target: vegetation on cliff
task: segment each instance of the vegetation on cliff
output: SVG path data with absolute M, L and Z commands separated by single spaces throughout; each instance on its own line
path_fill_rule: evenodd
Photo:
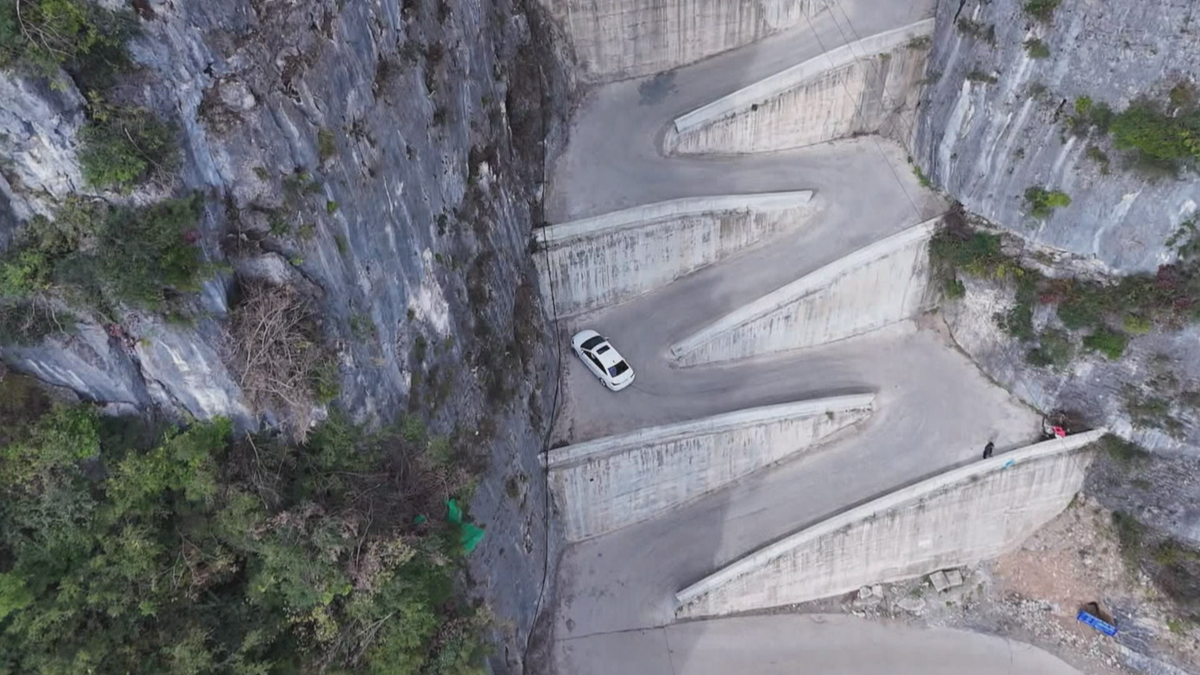
M 414 421 L 371 435 L 335 417 L 299 446 L 267 438 L 232 437 L 230 423 L 221 420 L 179 428 L 151 428 L 144 422 L 100 416 L 88 405 L 54 406 L 24 380 L 10 375 L 0 390 L 0 673 L 232 673 L 339 672 L 461 674 L 481 672 L 479 629 L 487 611 L 453 601 L 452 578 L 463 556 L 459 526 L 444 519 L 446 495 L 467 485 L 470 477 L 455 467 L 456 439 L 434 441 Z
M 1075 351 L 1067 333 L 1054 329 L 1038 334 L 1032 322 L 1035 305 L 1053 305 L 1058 320 L 1067 331 L 1085 331 L 1080 344 L 1113 360 L 1122 356 L 1130 334 L 1142 334 L 1152 327 L 1175 328 L 1200 320 L 1200 249 L 1196 219 L 1186 222 L 1170 243 L 1177 250 L 1177 260 L 1160 266 L 1155 274 L 1136 274 L 1105 281 L 1046 278 L 1030 265 L 1023 264 L 1018 255 L 1004 251 L 1002 235 L 969 228 L 960 209 L 947 215 L 947 225 L 933 237 L 930 246 L 931 258 L 944 287 L 952 298 L 962 295 L 961 275 L 1012 281 L 1016 300 L 1014 307 L 998 319 L 998 324 L 1016 339 L 1033 342 L 1028 360 L 1036 366 L 1062 366 Z

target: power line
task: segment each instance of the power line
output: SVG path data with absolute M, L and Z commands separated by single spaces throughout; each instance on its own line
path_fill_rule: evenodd
M 853 25 L 849 15 L 837 0 L 827 0 L 832 5 L 836 5 L 843 17 L 853 36 L 855 42 L 859 42 L 863 39 Z M 838 29 L 844 41 L 849 45 L 850 42 L 837 19 L 834 16 L 834 24 Z M 876 64 L 874 69 L 881 82 L 883 78 L 883 69 L 881 65 Z M 908 138 L 914 137 L 914 125 L 908 125 L 904 130 L 908 132 Z M 882 94 L 879 97 L 881 108 L 883 107 L 884 101 Z M 901 118 L 897 117 L 897 122 L 903 127 L 905 127 Z M 833 13 L 833 9 L 831 6 L 831 17 Z
M 555 426 L 559 407 L 562 371 L 562 354 L 554 279 L 550 271 L 550 258 L 544 235 L 545 219 L 545 187 L 547 183 L 547 118 L 549 107 L 544 68 L 539 60 L 538 70 L 540 75 L 538 79 L 540 103 L 541 171 L 542 191 L 537 224 L 541 226 L 541 232 L 531 232 L 531 236 L 536 237 L 541 233 L 541 248 L 544 253 L 550 294 L 550 313 L 553 343 L 555 347 L 555 364 L 554 393 L 542 445 L 541 459 L 545 460 L 548 456 L 551 435 Z M 521 670 L 527 673 L 530 640 L 543 610 L 550 569 L 550 519 L 551 509 L 549 471 L 549 461 L 542 461 L 544 493 L 543 514 L 544 546 L 543 574 L 530 628 L 526 636 L 522 652 Z
M 902 180 L 889 160 L 876 135 L 871 133 L 872 139 L 884 162 L 888 167 L 894 178 L 918 219 L 922 217 L 920 210 L 904 185 Z M 805 19 L 822 52 L 827 54 L 830 50 L 821 39 L 820 35 L 811 19 L 805 13 Z M 856 101 L 856 97 L 851 93 L 844 80 L 838 79 L 847 96 L 852 102 L 860 116 L 865 116 L 863 104 Z M 849 46 L 850 42 L 834 17 L 833 22 Z M 862 61 L 851 48 L 852 58 L 860 67 L 864 67 Z M 883 106 L 882 96 L 880 96 L 880 105 Z

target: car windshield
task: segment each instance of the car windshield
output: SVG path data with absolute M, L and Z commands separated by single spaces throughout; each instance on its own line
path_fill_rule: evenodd
M 582 343 L 582 348 L 586 350 L 590 350 L 594 348 L 598 345 L 604 343 L 604 338 L 600 336 L 595 336 Z
M 619 376 L 629 370 L 629 367 L 626 362 L 621 361 L 608 368 L 609 375 L 613 377 Z

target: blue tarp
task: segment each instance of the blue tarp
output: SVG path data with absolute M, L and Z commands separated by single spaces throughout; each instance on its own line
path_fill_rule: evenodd
M 1109 636 L 1115 636 L 1117 632 L 1117 628 L 1113 625 L 1106 622 L 1091 614 L 1084 610 L 1080 610 L 1077 616 L 1077 620 L 1090 626 Z

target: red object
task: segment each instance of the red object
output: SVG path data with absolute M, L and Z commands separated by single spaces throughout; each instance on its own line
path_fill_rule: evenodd
M 1065 438 L 1066 432 L 1063 427 L 1057 426 L 1053 426 L 1052 430 L 1055 436 L 1059 438 Z

